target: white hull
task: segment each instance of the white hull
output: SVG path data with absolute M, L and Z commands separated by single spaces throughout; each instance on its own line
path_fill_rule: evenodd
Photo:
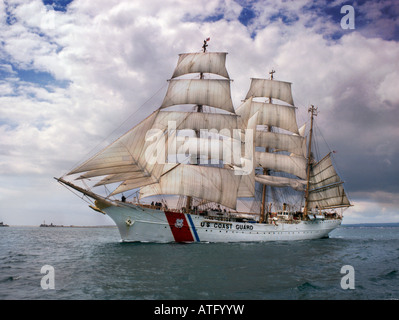
M 122 241 L 131 242 L 247 242 L 282 241 L 317 239 L 327 237 L 329 233 L 341 224 L 341 219 L 319 219 L 307 221 L 281 222 L 277 222 L 277 225 L 229 221 L 220 221 L 204 216 L 151 209 L 131 204 L 124 203 L 117 206 L 114 205 L 101 209 L 112 218 L 118 227 Z

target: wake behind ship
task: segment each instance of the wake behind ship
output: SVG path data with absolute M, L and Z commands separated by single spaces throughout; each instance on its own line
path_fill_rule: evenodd
M 252 78 L 248 92 L 242 104 L 235 110 L 231 97 L 230 78 L 225 65 L 227 52 L 207 52 L 208 38 L 204 43 L 201 52 L 180 54 L 163 101 L 158 109 L 114 142 L 57 180 L 64 185 L 80 192 L 90 201 L 93 210 L 109 216 L 118 226 L 122 241 L 161 242 L 232 242 L 293 240 L 316 239 L 325 237 L 342 223 L 342 211 L 351 205 L 343 188 L 343 182 L 335 170 L 331 152 L 317 162 L 312 153 L 313 123 L 318 110 L 313 106 L 309 106 L 310 126 L 306 135 L 306 126 L 298 127 L 290 83 L 274 79 L 274 69 L 270 73 L 270 79 Z M 102 195 L 99 190 L 105 186 L 113 190 Z

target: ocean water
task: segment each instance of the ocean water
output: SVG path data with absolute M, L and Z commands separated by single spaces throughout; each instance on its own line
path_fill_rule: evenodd
M 244 243 L 155 244 L 121 243 L 117 228 L 58 228 L 16 227 L 0 228 L 0 300 L 45 300 L 49 299 L 78 300 L 82 299 L 99 300 L 260 300 L 377 300 L 399 299 L 399 224 L 343 226 L 333 231 L 328 239 L 290 242 Z M 42 278 L 52 274 L 40 271 L 46 264 L 54 269 L 54 289 L 42 289 Z M 350 265 L 353 269 L 351 275 L 353 289 L 344 289 L 341 285 L 342 277 L 348 277 L 349 273 L 341 272 L 341 267 Z

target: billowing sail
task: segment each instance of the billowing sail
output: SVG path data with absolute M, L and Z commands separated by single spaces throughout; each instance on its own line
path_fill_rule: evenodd
M 164 108 L 176 105 L 192 104 L 199 105 L 204 105 L 228 111 L 228 112 L 235 113 L 231 98 L 230 87 L 230 80 L 214 79 L 194 79 L 190 80 L 186 79 L 180 79 L 178 80 L 170 80 L 169 86 L 161 108 Z
M 310 178 L 311 188 L 314 189 L 329 185 L 335 183 L 340 182 L 341 180 L 336 171 L 332 163 L 331 157 L 331 153 L 330 153 L 311 168 Z
M 240 177 L 235 175 L 233 170 L 214 167 L 206 167 L 181 164 L 161 177 L 158 183 L 144 187 L 140 189 L 140 198 L 161 194 L 182 195 L 189 196 L 218 203 L 230 208 L 236 208 L 237 189 Z
M 183 137 L 183 139 L 176 139 L 176 146 L 177 154 L 190 154 L 191 156 L 202 157 L 206 159 L 205 163 L 208 163 L 208 159 L 212 163 L 218 163 L 222 159 L 224 163 L 237 165 L 240 166 L 242 165 L 241 158 L 241 140 L 233 139 L 229 138 L 223 139 L 214 139 L 191 137 Z
M 342 183 L 338 183 L 327 187 L 323 187 L 309 192 L 309 196 L 308 200 L 310 208 L 314 208 L 325 209 L 339 207 L 347 207 L 351 205 L 347 197 L 343 188 Z
M 308 202 L 311 209 L 316 207 L 321 209 L 326 208 L 341 207 L 350 206 L 350 202 L 346 195 L 342 185 L 343 183 L 337 173 L 332 163 L 331 157 L 331 153 L 330 153 L 312 167 L 310 173 L 310 186 Z
M 260 131 L 256 132 L 256 146 L 261 146 L 267 148 L 272 148 L 279 151 L 287 151 L 294 154 L 299 156 L 306 157 L 306 139 L 303 137 L 298 135 L 294 135 L 279 133 Z
M 230 130 L 236 128 L 237 128 L 237 115 L 229 114 L 210 113 L 190 112 L 166 111 L 159 111 L 153 125 L 153 128 L 164 130 L 168 130 L 169 122 L 176 125 L 176 129 L 191 129 L 196 131 L 205 130 L 209 130 L 214 129 L 218 131 L 226 128 Z
M 229 77 L 227 70 L 225 66 L 226 56 L 227 53 L 223 52 L 208 52 L 204 53 L 203 52 L 199 53 L 190 53 L 180 54 L 178 62 L 173 74 L 172 78 L 178 77 L 186 74 L 195 73 L 210 73 L 222 76 L 226 78 L 230 78 Z
M 286 102 L 291 105 L 295 105 L 294 104 L 291 91 L 291 83 L 275 80 L 262 79 L 252 78 L 250 88 L 245 98 L 246 99 L 253 97 L 268 97 Z
M 279 128 L 298 134 L 298 127 L 296 119 L 296 108 L 291 106 L 275 104 L 260 102 L 253 101 L 253 99 L 249 98 L 237 109 L 236 113 L 242 117 L 243 125 L 244 127 L 250 117 L 257 112 L 259 112 L 258 120 L 257 125 L 266 125 Z
M 156 180 L 160 175 L 162 171 L 162 166 L 158 165 L 157 163 L 153 164 L 148 163 L 143 155 L 146 143 L 145 138 L 147 133 L 151 128 L 158 113 L 154 113 L 117 140 L 113 143 L 79 166 L 68 173 L 70 175 L 85 172 L 84 177 L 90 177 L 127 172 L 128 173 L 138 171 L 142 172 L 144 176 L 154 176 Z M 163 146 L 158 146 L 159 148 L 163 148 Z
M 297 176 L 305 180 L 307 175 L 306 172 L 306 159 L 302 157 L 294 156 L 290 156 L 281 154 L 277 154 L 265 152 L 260 152 L 256 151 L 255 156 L 256 166 L 261 166 L 261 167 L 277 171 L 281 171 L 289 173 Z

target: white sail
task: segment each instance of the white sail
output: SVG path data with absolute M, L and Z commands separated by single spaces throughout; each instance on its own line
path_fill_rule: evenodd
M 256 131 L 256 146 L 260 147 L 271 148 L 283 151 L 287 151 L 299 156 L 306 157 L 306 139 L 298 135 L 294 135 L 262 131 Z
M 296 111 L 295 107 L 283 105 L 258 102 L 253 101 L 251 97 L 243 103 L 235 112 L 242 117 L 243 125 L 244 127 L 250 117 L 257 112 L 259 112 L 258 120 L 257 125 L 266 125 L 276 127 L 298 134 L 298 127 L 296 119 Z
M 124 169 L 128 166 L 137 166 L 142 171 L 148 173 L 152 171 L 153 167 L 145 163 L 145 159 L 141 159 L 141 155 L 145 144 L 145 137 L 147 133 L 151 128 L 157 113 L 154 113 L 110 145 L 82 164 L 67 174 L 69 175 L 82 172 L 93 171 L 101 175 L 108 174 L 112 174 L 116 168 Z
M 201 166 L 181 164 L 161 177 L 158 184 L 148 186 L 140 188 L 140 198 L 161 194 L 182 195 L 189 196 L 215 202 L 230 208 L 235 208 L 237 195 L 238 185 L 240 177 L 235 175 L 233 170 L 229 170 L 215 167 L 205 167 Z
M 337 183 L 337 184 L 327 187 L 322 188 L 315 190 L 310 191 L 308 200 L 309 204 L 309 208 L 315 208 L 324 209 L 338 207 L 346 207 L 351 205 L 347 197 L 343 188 L 342 183 Z
M 329 185 L 335 183 L 342 181 L 336 172 L 336 171 L 332 163 L 330 153 L 311 168 L 310 176 L 311 188 L 314 189 Z
M 297 176 L 305 180 L 307 176 L 306 169 L 307 163 L 305 157 L 282 155 L 284 154 L 277 154 L 266 152 L 261 152 L 255 151 L 255 165 L 258 166 L 276 171 L 281 171 L 289 173 Z
M 255 191 L 255 175 L 251 173 L 252 174 L 246 175 L 241 175 L 239 179 L 239 185 L 237 193 L 237 198 L 244 197 L 254 197 Z
M 95 170 L 88 171 L 78 177 L 77 179 L 86 179 L 90 178 L 95 177 L 112 174 L 128 173 L 137 172 L 141 172 L 141 171 L 138 165 L 125 165 L 123 166 L 115 167 L 111 168 L 107 168 Z
M 246 99 L 253 97 L 266 97 L 281 100 L 291 105 L 294 105 L 291 89 L 291 83 L 275 80 L 262 79 L 252 78 L 250 88 L 245 98 Z
M 111 196 L 128 191 L 134 189 L 146 186 L 158 182 L 154 178 L 150 176 L 150 177 L 137 178 L 129 180 L 127 180 L 120 184 L 110 195 Z
M 230 87 L 230 80 L 214 79 L 192 79 L 194 80 L 183 79 L 179 80 L 170 80 L 168 89 L 161 108 L 169 107 L 175 105 L 191 104 L 204 105 L 225 110 L 232 113 L 235 112 L 231 98 Z
M 190 53 L 180 54 L 178 62 L 173 74 L 172 78 L 178 77 L 186 74 L 195 73 L 210 73 L 219 75 L 229 79 L 229 76 L 227 70 L 225 66 L 226 56 L 227 53 L 223 52 L 208 52 L 204 53 L 203 52 L 199 53 Z
M 243 146 L 244 152 L 244 157 L 242 160 L 244 164 L 241 169 L 242 169 L 243 173 L 239 182 L 237 197 L 255 197 L 255 168 L 254 164 L 255 154 L 255 146 L 256 146 L 254 137 L 255 137 L 257 119 L 260 114 L 256 113 L 248 120 L 247 127 L 245 133 L 245 145 Z
M 164 111 L 158 112 L 152 128 L 167 130 L 170 122 L 176 125 L 176 129 L 191 129 L 197 131 L 209 129 L 215 129 L 219 131 L 226 128 L 230 129 L 237 128 L 237 115 L 229 114 L 210 113 L 192 112 Z
M 306 122 L 305 124 L 301 126 L 298 130 L 300 136 L 304 137 L 305 136 L 306 126 Z
M 266 175 L 256 175 L 254 180 L 262 184 L 274 187 L 290 187 L 296 190 L 300 191 L 304 191 L 306 186 L 306 180 L 296 179 L 283 177 Z
M 227 164 L 232 164 L 240 166 L 242 165 L 241 160 L 241 142 L 240 140 L 228 138 L 224 139 L 212 139 L 192 137 L 180 137 L 184 139 L 176 138 L 176 146 L 177 154 L 184 154 L 199 157 L 204 157 L 208 160 L 211 160 L 211 163 L 219 163 L 220 160 Z
M 101 181 L 95 184 L 94 187 L 107 184 L 124 181 L 126 180 L 130 180 L 142 178 L 148 178 L 148 175 L 140 171 L 136 172 L 126 173 L 117 174 L 113 174 L 109 175 L 101 180 Z

